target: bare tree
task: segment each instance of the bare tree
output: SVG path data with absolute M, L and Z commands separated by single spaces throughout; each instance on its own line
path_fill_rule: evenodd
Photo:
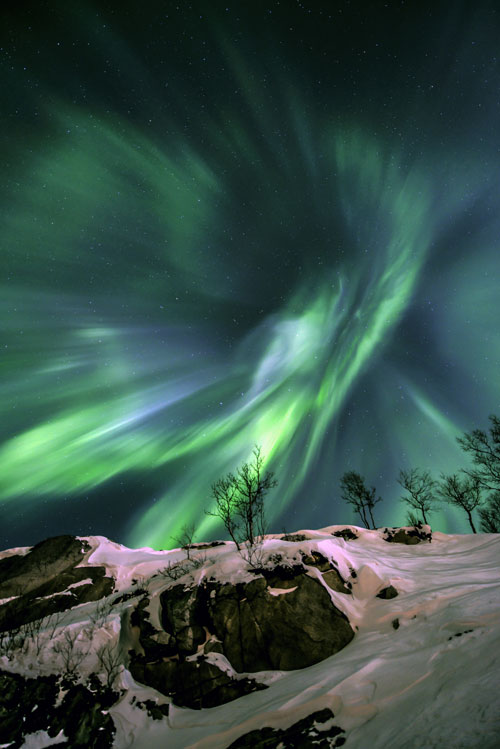
M 62 626 L 65 619 L 65 614 L 61 612 L 56 612 L 52 614 L 47 616 L 45 620 L 45 624 L 49 636 L 49 640 L 52 640 L 58 628 Z
M 98 629 L 102 628 L 113 610 L 113 601 L 105 598 L 99 600 L 95 608 L 89 615 L 89 620 L 93 627 Z
M 31 642 L 37 656 L 39 656 L 43 648 L 45 641 L 45 635 L 46 617 L 28 622 L 21 627 L 21 629 L 26 637 L 25 646 L 26 644 L 26 653 L 29 649 Z
M 61 658 L 65 674 L 70 675 L 74 675 L 80 665 L 89 653 L 77 647 L 77 642 L 79 635 L 78 631 L 67 628 L 63 631 L 62 639 L 55 642 L 52 647 L 53 652 Z
M 6 656 L 9 660 L 16 651 L 24 648 L 25 636 L 19 627 L 10 630 L 1 632 L 0 635 L 0 655 Z
M 275 487 L 277 483 L 272 472 L 263 473 L 264 457 L 261 451 L 261 447 L 256 445 L 253 451 L 253 460 L 240 466 L 235 473 L 230 473 L 212 485 L 212 496 L 215 502 L 215 509 L 205 513 L 220 519 L 240 553 L 243 542 L 247 541 L 249 549 L 253 549 L 261 540 L 266 529 L 265 507 L 264 503 L 265 497 L 269 490 Z
M 364 526 L 369 529 L 371 519 L 372 529 L 376 528 L 373 516 L 373 510 L 375 505 L 382 500 L 381 496 L 375 499 L 376 491 L 375 487 L 367 488 L 363 476 L 355 471 L 348 471 L 343 474 L 340 482 L 341 492 L 341 496 L 344 501 L 352 505 L 359 516 Z
M 491 423 L 488 433 L 480 429 L 476 429 L 456 439 L 464 451 L 470 453 L 475 469 L 464 471 L 471 477 L 477 479 L 483 488 L 493 491 L 500 491 L 500 418 L 495 415 L 490 415 L 489 419 Z
M 179 536 L 173 536 L 172 538 L 174 542 L 178 544 L 182 549 L 186 551 L 187 560 L 191 562 L 191 554 L 193 541 L 196 531 L 196 527 L 194 523 L 191 523 L 182 525 L 181 531 Z
M 427 513 L 432 512 L 435 502 L 434 494 L 435 482 L 428 471 L 413 468 L 415 469 L 401 470 L 399 475 L 398 482 L 406 491 L 407 495 L 400 498 L 405 502 L 413 509 L 421 513 L 424 523 L 428 525 Z
M 100 669 L 101 669 L 106 679 L 106 685 L 111 688 L 122 667 L 123 661 L 123 654 L 117 643 L 110 642 L 100 647 L 96 653 Z
M 477 532 L 472 517 L 472 512 L 481 505 L 482 501 L 481 491 L 482 487 L 479 479 L 475 476 L 466 476 L 462 479 L 456 474 L 447 475 L 441 474 L 441 481 L 437 486 L 437 491 L 440 497 L 445 501 L 464 510 L 467 514 L 469 523 L 474 534 Z
M 481 530 L 486 533 L 500 533 L 500 492 L 495 492 L 489 496 L 486 506 L 479 509 L 479 513 L 481 520 Z
M 406 512 L 406 518 L 408 526 L 413 526 L 415 527 L 422 524 L 420 523 L 423 522 L 419 519 L 416 513 L 410 510 Z

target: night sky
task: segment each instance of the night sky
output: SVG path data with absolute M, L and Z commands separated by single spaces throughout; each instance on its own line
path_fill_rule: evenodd
M 169 547 L 183 523 L 196 522 L 199 539 L 221 537 L 223 531 L 202 511 L 210 506 L 210 483 L 250 457 L 253 444 L 260 444 L 279 483 L 267 500 L 271 531 L 359 521 L 339 498 L 339 478 L 347 469 L 360 471 L 385 499 L 375 508 L 378 525 L 405 523 L 406 507 L 400 503 L 399 468 L 420 467 L 438 474 L 468 465 L 455 436 L 477 427 L 486 428 L 488 413 L 500 413 L 500 7 L 498 2 L 259 2 L 38 2 L 1 4 L 1 52 L 0 305 L 1 309 L 0 548 L 31 544 L 57 533 L 100 534 L 131 546 Z M 446 506 L 430 516 L 434 530 L 467 533 L 467 516 Z

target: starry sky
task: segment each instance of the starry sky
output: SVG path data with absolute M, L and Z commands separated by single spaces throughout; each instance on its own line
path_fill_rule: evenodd
M 419 467 L 440 475 L 468 464 L 455 440 L 463 431 L 486 426 L 488 414 L 500 412 L 500 190 L 500 9 L 497 2 L 306 1 L 62 2 L 4 2 L 0 27 L 0 209 L 1 408 L 0 433 L 0 547 L 28 545 L 55 533 L 100 534 L 131 546 L 170 547 L 183 524 L 195 522 L 200 540 L 222 536 L 221 528 L 208 515 L 211 483 L 249 458 L 254 444 L 260 445 L 280 484 L 269 494 L 267 510 L 271 531 L 359 522 L 340 498 L 339 477 L 347 470 L 359 470 L 384 498 L 375 510 L 378 525 L 406 522 L 397 479 L 400 468 Z M 445 505 L 430 516 L 434 529 L 467 533 L 467 517 Z

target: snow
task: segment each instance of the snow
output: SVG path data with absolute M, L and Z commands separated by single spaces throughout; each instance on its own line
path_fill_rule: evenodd
M 316 531 L 297 531 L 308 538 L 301 542 L 285 542 L 275 536 L 265 539 L 263 556 L 282 554 L 283 563 L 298 563 L 300 550 L 309 555 L 314 549 L 335 563 L 341 575 L 352 583 L 352 596 L 330 590 L 315 566 L 307 571 L 327 588 L 336 606 L 345 613 L 357 634 L 341 652 L 311 667 L 297 671 L 251 674 L 270 687 L 217 707 L 198 711 L 171 705 L 168 717 L 153 721 L 135 702 L 150 699 L 161 704 L 170 701 L 154 689 L 136 683 L 127 669 L 121 671 L 116 686 L 128 690 L 109 711 L 117 727 L 115 748 L 154 749 L 223 749 L 242 734 L 265 725 L 284 729 L 315 711 L 328 707 L 334 712 L 334 724 L 345 730 L 347 749 L 431 749 L 435 747 L 498 749 L 500 732 L 500 534 L 455 535 L 434 533 L 431 541 L 409 546 L 383 541 L 383 530 L 369 531 L 355 526 L 333 526 Z M 146 548 L 133 550 L 100 536 L 86 538 L 93 549 L 81 565 L 102 564 L 117 581 L 117 589 L 134 591 L 133 579 L 148 587 L 152 624 L 159 623 L 159 593 L 167 587 L 205 578 L 234 582 L 256 579 L 243 559 L 232 544 L 190 552 L 201 560 L 200 566 L 175 581 L 156 573 L 170 564 L 187 560 L 184 550 L 158 551 Z M 106 623 L 87 640 L 83 630 L 97 604 L 75 606 L 64 623 L 81 627 L 81 645 L 92 649 L 81 668 L 88 673 L 95 667 L 94 651 L 103 643 L 118 641 L 121 615 L 132 605 L 130 600 L 114 606 Z M 32 651 L 14 663 L 1 658 L 0 667 L 26 674 L 49 673 L 54 664 L 49 656 L 35 661 Z M 399 595 L 389 600 L 378 599 L 375 594 L 392 584 Z M 359 536 L 349 542 L 331 533 L 349 527 Z M 210 653 L 210 659 L 227 670 L 232 668 L 222 654 Z M 29 737 L 24 747 L 49 746 L 41 738 Z M 294 589 L 269 588 L 271 595 L 286 595 Z M 54 637 L 60 640 L 62 627 Z
M 37 597 L 37 600 L 44 599 L 49 599 L 54 597 L 58 597 L 61 595 L 71 595 L 71 589 L 79 587 L 85 585 L 92 584 L 93 582 L 92 578 L 86 578 L 86 579 L 73 583 L 67 586 L 67 587 L 64 591 L 60 591 L 52 594 L 49 594 L 45 596 Z
M 46 731 L 38 731 L 34 733 L 26 736 L 22 749 L 42 749 L 42 748 L 63 743 L 67 740 L 62 730 L 53 738 L 50 737 Z

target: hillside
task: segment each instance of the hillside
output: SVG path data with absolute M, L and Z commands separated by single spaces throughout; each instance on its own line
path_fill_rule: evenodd
M 431 532 L 429 527 L 369 531 L 355 526 L 330 526 L 317 531 L 306 530 L 285 536 L 269 536 L 250 565 L 230 542 L 215 542 L 169 551 L 130 549 L 99 536 L 82 537 L 60 536 L 30 547 L 0 552 L 0 747 L 41 747 L 45 746 L 194 749 L 345 746 L 351 749 L 470 748 L 492 749 L 500 745 L 500 535 L 448 535 Z

